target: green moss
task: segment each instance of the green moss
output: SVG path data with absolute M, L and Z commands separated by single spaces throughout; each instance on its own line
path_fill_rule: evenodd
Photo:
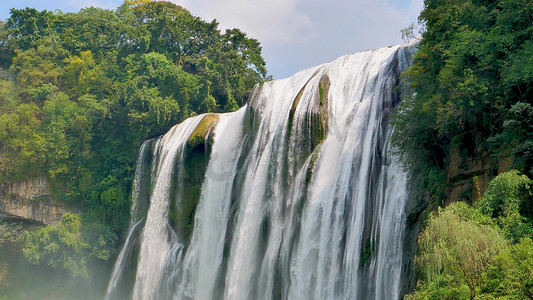
M 308 84 L 318 73 L 318 71 L 316 71 L 313 75 L 300 90 L 297 95 L 293 101 L 290 112 L 289 117 L 289 132 L 292 127 L 293 120 L 295 111 L 300 101 L 304 91 L 306 88 Z
M 178 234 L 185 239 L 189 239 L 194 226 L 194 220 L 197 206 L 200 198 L 202 185 L 204 180 L 213 144 L 213 130 L 219 120 L 219 114 L 206 114 L 195 129 L 188 139 L 186 145 L 181 172 L 179 180 L 180 184 L 177 189 L 175 198 L 180 201 L 173 201 L 170 206 L 168 217 L 169 222 Z
M 312 175 L 312 171 L 314 164 L 319 152 L 320 146 L 325 139 L 328 127 L 328 108 L 327 104 L 328 100 L 327 95 L 329 91 L 329 79 L 327 76 L 323 76 L 319 82 L 319 97 L 317 97 L 311 101 L 311 107 L 306 111 L 305 116 L 302 131 L 309 135 L 301 141 L 300 150 L 298 153 L 295 164 L 298 170 L 311 154 L 312 155 L 311 162 L 307 171 L 306 178 L 306 184 L 310 182 Z M 289 131 L 290 133 L 294 122 L 294 117 L 295 111 L 300 101 L 307 84 L 299 91 L 293 102 L 289 116 Z
M 200 144 L 205 142 L 208 136 L 211 131 L 217 124 L 219 120 L 219 114 L 210 113 L 205 115 L 191 135 L 189 137 L 187 141 L 187 147 L 193 149 Z
M 169 222 L 179 236 L 186 240 L 189 239 L 191 233 L 194 226 L 194 219 L 196 210 L 200 197 L 202 185 L 209 157 L 203 147 L 199 147 L 188 155 L 184 160 L 182 175 L 180 180 L 180 184 L 177 188 L 176 197 L 172 197 L 178 201 L 171 201 L 168 217 Z
M 328 102 L 328 97 L 330 86 L 330 80 L 328 76 L 324 75 L 320 80 L 319 85 L 320 102 L 320 106 L 323 106 L 327 104 Z
M 313 118 L 311 133 L 311 140 L 313 148 L 322 143 L 326 136 L 327 131 L 328 127 L 328 95 L 330 86 L 330 82 L 329 77 L 324 76 L 320 79 L 319 86 L 319 101 L 318 114 L 311 117 Z
M 169 223 L 173 225 L 177 225 L 179 221 L 179 214 L 176 207 L 173 207 L 173 209 L 170 209 L 168 213 L 168 217 Z M 172 204 L 171 206 L 173 206 Z
M 360 259 L 359 266 L 362 267 L 366 264 L 371 257 L 375 249 L 375 242 L 369 239 L 364 243 L 364 245 L 361 249 Z
M 319 87 L 320 101 L 320 105 L 322 106 L 324 102 L 324 90 L 322 86 L 322 83 L 320 83 Z
M 185 180 L 184 188 L 182 195 L 182 201 L 180 205 L 175 208 L 173 215 L 169 215 L 169 217 L 179 229 L 179 231 L 183 234 L 185 238 L 188 238 L 194 227 L 194 219 L 197 206 L 200 198 L 202 181 L 197 182 L 189 178 Z
M 307 85 L 307 83 L 306 83 L 299 92 L 293 101 L 289 114 L 289 125 L 288 132 L 290 132 L 292 128 L 295 111 L 300 101 L 304 91 Z
M 308 185 L 312 177 L 312 172 L 317 158 L 320 151 L 320 146 L 321 148 L 322 143 L 320 143 L 312 154 L 311 160 L 306 173 L 305 183 Z

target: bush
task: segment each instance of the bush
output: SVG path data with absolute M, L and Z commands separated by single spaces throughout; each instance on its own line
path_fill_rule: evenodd
M 24 246 L 23 251 L 24 256 L 33 264 L 39 264 L 43 263 L 55 268 L 60 267 L 66 270 L 72 277 L 90 279 L 90 272 L 88 268 L 88 263 L 90 259 L 94 258 L 102 260 L 109 260 L 116 238 L 106 227 L 93 224 L 85 228 L 82 223 L 81 219 L 77 214 L 68 213 L 63 216 L 62 221 L 56 225 L 51 225 L 32 231 L 27 231 L 21 236 L 21 240 Z
M 529 190 L 532 182 L 527 176 L 521 175 L 515 170 L 500 174 L 491 181 L 484 195 L 476 204 L 482 213 L 494 218 L 505 232 L 506 237 L 514 243 L 518 242 L 523 237 L 530 236 L 533 232 L 530 220 L 520 214 L 521 207 L 528 207 L 531 200 L 531 195 Z
M 449 294 L 443 296 L 453 298 L 455 294 L 462 290 L 461 286 L 468 286 L 470 297 L 476 296 L 477 287 L 481 285 L 483 272 L 485 272 L 497 254 L 506 247 L 507 243 L 501 232 L 492 220 L 467 204 L 461 202 L 452 204 L 445 209 L 439 209 L 437 213 L 431 213 L 426 228 L 419 238 L 419 254 L 416 258 L 416 263 L 421 275 L 421 279 L 426 285 L 419 290 L 427 290 L 431 285 L 435 288 L 442 287 L 443 283 L 438 283 L 445 279 L 446 285 L 451 284 L 455 287 L 448 290 Z M 444 293 L 443 289 L 438 293 Z

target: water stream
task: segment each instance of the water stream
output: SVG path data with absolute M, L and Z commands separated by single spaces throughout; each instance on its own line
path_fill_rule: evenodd
M 144 144 L 137 166 L 130 233 L 116 263 L 107 293 L 109 299 L 399 299 L 403 260 L 402 249 L 405 225 L 406 178 L 395 157 L 390 154 L 388 141 L 392 128 L 389 124 L 391 109 L 399 101 L 394 89 L 399 83 L 399 74 L 409 66 L 414 50 L 413 46 L 393 46 L 344 56 L 332 62 L 302 71 L 289 78 L 267 82 L 255 88 L 247 105 L 236 112 L 217 115 L 199 115 L 178 124 L 162 137 Z

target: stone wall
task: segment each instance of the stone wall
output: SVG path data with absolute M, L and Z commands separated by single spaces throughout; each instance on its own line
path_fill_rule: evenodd
M 68 212 L 72 212 L 72 209 L 60 202 L 52 198 L 49 191 L 47 181 L 43 178 L 37 178 L 25 182 L 9 183 L 0 183 L 0 218 L 19 218 L 42 223 L 48 225 L 54 225 L 61 221 L 63 214 Z

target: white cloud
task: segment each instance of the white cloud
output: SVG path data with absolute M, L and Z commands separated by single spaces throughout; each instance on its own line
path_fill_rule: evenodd
M 402 42 L 400 30 L 415 21 L 423 4 L 423 0 L 274 0 L 171 0 L 188 9 L 194 14 L 208 21 L 218 19 L 221 29 L 238 27 L 250 36 L 259 40 L 263 47 L 263 53 L 270 73 L 277 77 L 289 76 L 301 69 L 329 61 L 342 55 L 371 48 L 381 47 Z
M 215 19 L 220 22 L 220 27 L 224 29 L 233 28 L 238 28 L 255 38 L 266 44 L 274 44 L 306 41 L 312 36 L 310 19 L 305 15 L 297 11 L 297 6 L 301 0 L 271 0 L 267 1 L 247 0 L 186 0 L 178 1 L 172 1 L 190 10 L 194 15 L 198 15 L 208 21 Z

